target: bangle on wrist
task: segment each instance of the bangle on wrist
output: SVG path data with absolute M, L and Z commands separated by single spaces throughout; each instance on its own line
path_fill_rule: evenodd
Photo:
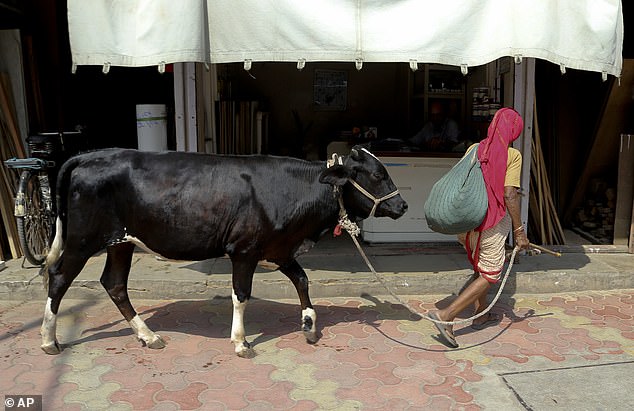
M 519 233 L 519 232 L 523 231 L 524 227 L 522 226 L 521 226 L 517 228 L 512 232 L 515 234 Z

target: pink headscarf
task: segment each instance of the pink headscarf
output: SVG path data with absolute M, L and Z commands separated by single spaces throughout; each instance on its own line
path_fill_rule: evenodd
M 488 129 L 487 138 L 481 141 L 478 148 L 478 157 L 480 161 L 488 196 L 488 208 L 487 213 L 481 225 L 475 231 L 483 231 L 494 226 L 503 218 L 506 213 L 504 198 L 504 186 L 505 182 L 509 144 L 517 139 L 523 130 L 523 121 L 521 117 L 515 110 L 508 108 L 502 108 L 496 112 Z

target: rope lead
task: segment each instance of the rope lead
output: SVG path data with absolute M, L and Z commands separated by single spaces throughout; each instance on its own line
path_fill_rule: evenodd
M 519 249 L 517 246 L 513 249 L 508 266 L 501 284 L 496 295 L 487 308 L 473 316 L 465 319 L 450 321 L 443 321 L 434 319 L 426 315 L 422 315 L 411 308 L 408 303 L 404 302 L 400 297 L 393 292 L 387 283 L 376 271 L 361 247 L 357 237 L 360 231 L 357 225 L 348 219 L 347 214 L 344 209 L 341 197 L 339 197 L 340 208 L 340 218 L 339 223 L 341 227 L 347 231 L 350 235 L 360 254 L 368 267 L 376 278 L 388 292 L 399 303 L 408 309 L 412 313 L 432 322 L 444 325 L 455 325 L 470 322 L 488 313 L 498 300 L 502 292 L 511 270 L 517 253 Z

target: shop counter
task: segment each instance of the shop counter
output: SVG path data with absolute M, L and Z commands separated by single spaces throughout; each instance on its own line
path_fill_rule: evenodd
M 458 162 L 462 154 L 458 153 L 409 153 L 392 152 L 388 153 L 375 153 L 384 164 L 403 198 L 408 204 L 408 212 L 396 221 L 388 217 L 370 218 L 363 221 L 361 226 L 363 240 L 371 243 L 394 242 L 456 242 L 456 235 L 446 235 L 434 232 L 427 225 L 424 213 L 424 205 L 433 185 Z

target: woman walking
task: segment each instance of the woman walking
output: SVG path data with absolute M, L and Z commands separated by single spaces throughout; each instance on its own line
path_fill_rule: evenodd
M 492 283 L 498 283 L 505 259 L 505 242 L 512 229 L 515 245 L 523 249 L 528 249 L 529 243 L 521 221 L 519 192 L 522 163 L 521 152 L 509 146 L 522 133 L 523 123 L 521 116 L 511 108 L 503 108 L 497 111 L 488 129 L 487 137 L 479 143 L 477 155 L 480 162 L 488 197 L 488 207 L 486 215 L 481 225 L 470 232 L 458 235 L 458 240 L 464 245 L 469 259 L 477 276 L 458 296 L 448 307 L 431 313 L 430 318 L 443 321 L 453 321 L 457 315 L 474 303 L 476 315 L 487 307 L 486 297 Z M 435 323 L 446 344 L 454 349 L 459 346 L 455 339 L 452 326 Z M 500 319 L 494 314 L 490 312 L 474 320 L 472 327 L 478 329 L 497 323 Z

